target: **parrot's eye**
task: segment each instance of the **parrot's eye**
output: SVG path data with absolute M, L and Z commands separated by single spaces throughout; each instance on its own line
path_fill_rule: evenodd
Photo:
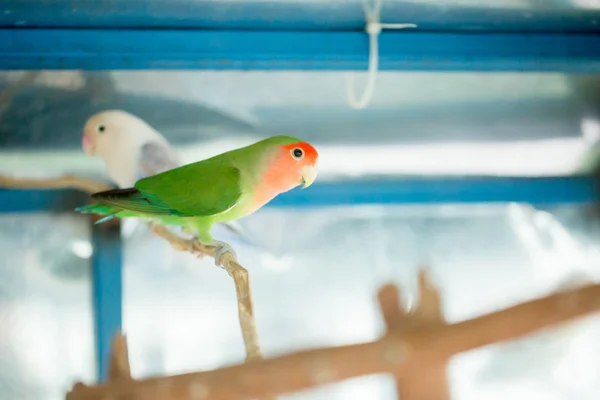
M 292 157 L 298 160 L 302 159 L 304 155 L 304 151 L 300 148 L 295 148 L 291 151 Z
M 106 129 L 104 125 L 99 125 L 97 129 L 100 132 L 104 132 L 105 130 Z

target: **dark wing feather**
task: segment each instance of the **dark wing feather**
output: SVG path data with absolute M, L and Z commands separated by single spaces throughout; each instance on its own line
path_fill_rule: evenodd
M 147 198 L 138 190 L 134 188 L 128 188 L 124 189 L 115 189 L 96 193 L 92 195 L 93 199 L 105 204 L 132 211 L 157 215 L 167 215 L 178 214 L 176 210 L 169 208 L 166 204 L 158 202 L 152 202 Z

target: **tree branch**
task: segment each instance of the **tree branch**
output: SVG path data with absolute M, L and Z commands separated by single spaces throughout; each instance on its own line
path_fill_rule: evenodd
M 8 188 L 31 189 L 63 189 L 70 188 L 80 190 L 89 193 L 93 193 L 111 189 L 113 187 L 104 182 L 100 182 L 87 178 L 70 175 L 66 175 L 58 178 L 40 179 L 10 178 L 10 177 L 0 175 L 0 186 Z
M 262 353 L 260 347 L 258 334 L 256 329 L 252 299 L 251 295 L 250 282 L 248 271 L 240 265 L 234 257 L 230 253 L 226 253 L 221 256 L 221 264 L 234 281 L 238 305 L 238 313 L 247 355 L 246 360 L 262 359 Z M 182 238 L 171 231 L 166 226 L 154 225 L 152 227 L 153 232 L 165 239 L 177 249 L 182 250 L 186 250 L 193 254 L 200 256 L 207 255 L 214 258 L 216 253 L 216 248 L 212 246 L 204 246 L 196 240 Z
M 129 381 L 132 380 L 128 355 L 128 349 L 125 336 L 119 334 L 114 337 L 112 344 L 108 377 L 108 382 L 115 382 L 123 380 Z
M 388 284 L 382 287 L 378 293 L 378 299 L 387 330 L 387 335 L 396 335 L 420 329 L 436 329 L 446 326 L 442 311 L 442 306 L 439 291 L 430 281 L 425 269 L 421 268 L 418 275 L 420 299 L 413 310 L 406 310 L 401 308 L 399 300 L 399 290 L 393 285 Z M 419 363 L 419 359 L 413 357 L 408 360 L 405 367 L 396 371 L 395 375 L 397 394 L 401 400 L 424 399 L 449 400 L 450 396 L 447 378 L 447 365 L 449 358 L 441 357 L 435 361 L 425 366 Z M 428 381 L 419 378 L 422 374 L 428 374 Z
M 137 398 L 148 400 L 223 400 L 246 399 L 293 392 L 358 376 L 382 373 L 395 374 L 408 399 L 427 399 L 450 398 L 446 388 L 442 390 L 427 388 L 440 384 L 440 374 L 429 374 L 429 366 L 437 366 L 454 355 L 497 342 L 514 339 L 600 310 L 600 285 L 593 285 L 552 295 L 524 303 L 474 319 L 452 324 L 437 320 L 436 301 L 429 302 L 438 293 L 431 287 L 431 294 L 423 297 L 421 309 L 404 316 L 399 307 L 393 305 L 397 300 L 397 289 L 392 285 L 386 285 L 378 292 L 383 315 L 390 327 L 401 327 L 402 319 L 417 318 L 411 328 L 393 328 L 380 340 L 362 344 L 305 351 L 206 372 L 201 372 L 129 382 L 121 382 L 91 387 L 77 384 L 67 396 L 67 400 L 121 400 Z M 423 273 L 421 287 L 429 285 Z M 404 379 L 417 380 L 408 383 Z

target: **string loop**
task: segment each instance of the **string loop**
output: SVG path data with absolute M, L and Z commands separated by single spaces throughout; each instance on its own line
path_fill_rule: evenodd
M 356 109 L 363 109 L 368 105 L 372 97 L 377 77 L 379 57 L 378 42 L 379 35 L 383 29 L 393 29 L 416 28 L 417 24 L 405 23 L 380 23 L 380 12 L 382 0 L 375 0 L 372 8 L 365 4 L 364 7 L 366 22 L 365 30 L 369 37 L 369 61 L 365 88 L 359 100 L 357 98 L 355 88 L 355 73 L 348 73 L 346 76 L 346 91 L 349 105 Z

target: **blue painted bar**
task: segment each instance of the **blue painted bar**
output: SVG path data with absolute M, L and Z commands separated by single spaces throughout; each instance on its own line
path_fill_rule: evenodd
M 587 204 L 597 201 L 596 185 L 593 177 L 574 176 L 572 177 L 463 177 L 402 178 L 322 182 L 318 181 L 306 189 L 298 188 L 280 195 L 270 202 L 266 207 L 305 207 L 362 204 L 425 204 L 450 203 L 522 202 L 537 204 Z M 77 206 L 88 203 L 89 199 L 87 195 L 73 191 L 70 197 L 62 191 L 45 190 L 0 190 L 0 213 L 13 212 L 33 212 L 49 210 L 71 211 Z
M 594 180 L 590 177 L 515 178 L 493 177 L 479 177 L 457 178 L 445 177 L 447 178 L 429 178 L 359 181 L 315 183 L 307 189 L 298 188 L 278 196 L 268 204 L 273 207 L 317 207 L 364 204 L 425 204 L 458 203 L 521 202 L 536 205 L 560 205 L 564 204 L 579 205 L 594 203 L 598 197 Z
M 360 29 L 364 26 L 364 14 L 361 0 L 331 1 L 279 0 L 204 0 L 184 1 L 162 0 L 3 0 L 0 9 L 0 26 L 43 27 L 83 27 L 190 28 L 213 29 L 260 29 L 337 30 Z M 470 30 L 567 31 L 598 30 L 599 8 L 592 5 L 593 1 L 554 0 L 550 1 L 508 2 L 504 0 L 464 1 L 397 0 L 383 0 L 382 22 L 411 22 L 426 30 Z
M 122 272 L 123 256 L 119 224 L 92 225 L 93 231 L 92 235 L 94 252 L 92 258 L 93 294 L 94 319 L 96 342 L 95 350 L 96 358 L 97 377 L 99 382 L 106 382 L 109 366 L 111 345 L 114 335 L 120 332 L 122 327 Z
M 0 28 L 0 70 L 31 69 L 51 69 L 120 70 L 143 69 L 298 70 L 363 70 L 367 69 L 368 39 L 365 33 L 358 31 L 260 31 L 160 29 L 26 29 Z M 380 70 L 465 71 L 546 71 L 578 73 L 600 73 L 600 33 L 529 33 L 427 32 L 415 30 L 385 31 L 380 38 Z
M 74 190 L 67 189 L 61 190 L 14 189 L 5 189 L 0 187 L 0 213 L 48 212 L 59 212 L 63 211 L 72 212 L 74 208 L 80 205 L 85 204 L 90 200 L 87 194 Z

